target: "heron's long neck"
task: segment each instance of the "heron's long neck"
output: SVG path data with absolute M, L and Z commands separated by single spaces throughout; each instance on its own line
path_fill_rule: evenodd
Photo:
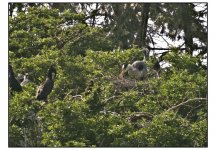
M 128 64 L 127 69 L 128 71 L 133 70 L 134 70 L 134 69 L 131 64 Z

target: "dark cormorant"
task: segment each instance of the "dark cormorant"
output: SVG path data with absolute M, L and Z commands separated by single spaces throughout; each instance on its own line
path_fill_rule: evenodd
M 11 65 L 9 63 L 9 86 L 13 92 L 14 91 L 21 92 L 22 90 L 22 88 L 20 84 L 15 77 L 13 70 Z
M 41 100 L 45 100 L 43 101 L 47 102 L 47 97 L 51 92 L 53 88 L 54 84 L 54 77 L 56 74 L 56 70 L 52 64 L 47 73 L 47 75 L 46 79 L 38 88 L 36 94 L 36 99 Z

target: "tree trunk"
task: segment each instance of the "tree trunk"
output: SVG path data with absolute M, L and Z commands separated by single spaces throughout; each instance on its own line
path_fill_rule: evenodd
M 187 22 L 184 26 L 184 30 L 185 36 L 184 37 L 186 49 L 187 53 L 191 55 L 193 54 L 193 38 L 192 38 L 190 30 L 191 26 L 191 24 L 190 26 Z
M 191 30 L 192 26 L 192 19 L 193 19 L 190 13 L 190 12 L 184 10 L 186 10 L 190 9 L 188 5 L 189 4 L 184 4 L 184 7 L 180 7 L 182 8 L 181 12 L 182 11 L 183 29 L 185 34 L 184 37 L 185 42 L 186 52 L 191 55 L 193 54 L 193 38 Z
M 141 48 L 145 46 L 146 46 L 146 36 L 148 24 L 149 14 L 150 3 L 144 3 L 142 7 L 143 8 L 142 12 L 141 16 L 142 15 L 141 25 L 140 36 L 140 40 L 139 47 Z

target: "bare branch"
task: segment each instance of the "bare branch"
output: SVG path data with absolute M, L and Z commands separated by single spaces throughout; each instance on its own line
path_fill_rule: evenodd
M 172 50 L 174 48 L 153 48 L 149 46 L 148 45 L 148 49 L 151 50 Z M 186 48 L 181 48 L 175 47 L 179 50 L 186 50 Z M 204 46 L 202 47 L 198 47 L 195 49 L 201 49 L 206 48 Z
M 188 103 L 192 101 L 201 100 L 207 100 L 207 98 L 195 98 L 193 99 L 189 99 L 186 101 L 179 104 L 168 109 L 167 111 L 170 111 L 179 107 Z
M 105 104 L 109 102 L 111 100 L 115 99 L 116 98 L 115 94 L 114 96 L 112 96 L 104 100 Z
M 154 48 L 155 48 L 155 43 L 150 33 L 148 33 L 149 36 Z
M 82 95 L 74 95 L 76 96 L 72 96 L 72 98 L 78 98 L 82 99 Z
M 136 112 L 134 113 L 128 117 L 128 120 L 132 122 L 134 122 L 138 120 L 139 119 L 144 118 L 148 120 L 152 120 L 154 116 L 152 114 L 145 112 Z
M 162 36 L 162 39 L 166 42 L 168 46 L 170 45 L 168 41 L 163 37 L 164 36 L 158 33 L 156 34 L 159 35 L 161 38 Z

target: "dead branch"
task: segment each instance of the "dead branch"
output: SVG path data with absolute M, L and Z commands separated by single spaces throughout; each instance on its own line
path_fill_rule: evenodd
M 152 114 L 145 112 L 136 112 L 134 113 L 128 117 L 128 119 L 130 122 L 134 122 L 138 120 L 139 119 L 144 118 L 148 120 L 152 120 L 154 116 Z
M 168 111 L 170 111 L 179 107 L 188 103 L 192 101 L 201 100 L 207 100 L 207 98 L 195 98 L 193 99 L 189 99 L 186 101 L 172 107 L 167 110 Z
M 163 37 L 164 36 L 158 33 L 156 34 L 159 35 L 161 38 L 162 36 L 162 39 L 166 42 L 168 46 L 170 46 L 169 42 Z
M 116 98 L 115 94 L 114 96 L 112 96 L 104 100 L 105 105 L 106 104 L 111 100 L 112 100 Z
M 75 95 L 71 97 L 74 99 L 78 98 L 82 99 L 82 95 Z

